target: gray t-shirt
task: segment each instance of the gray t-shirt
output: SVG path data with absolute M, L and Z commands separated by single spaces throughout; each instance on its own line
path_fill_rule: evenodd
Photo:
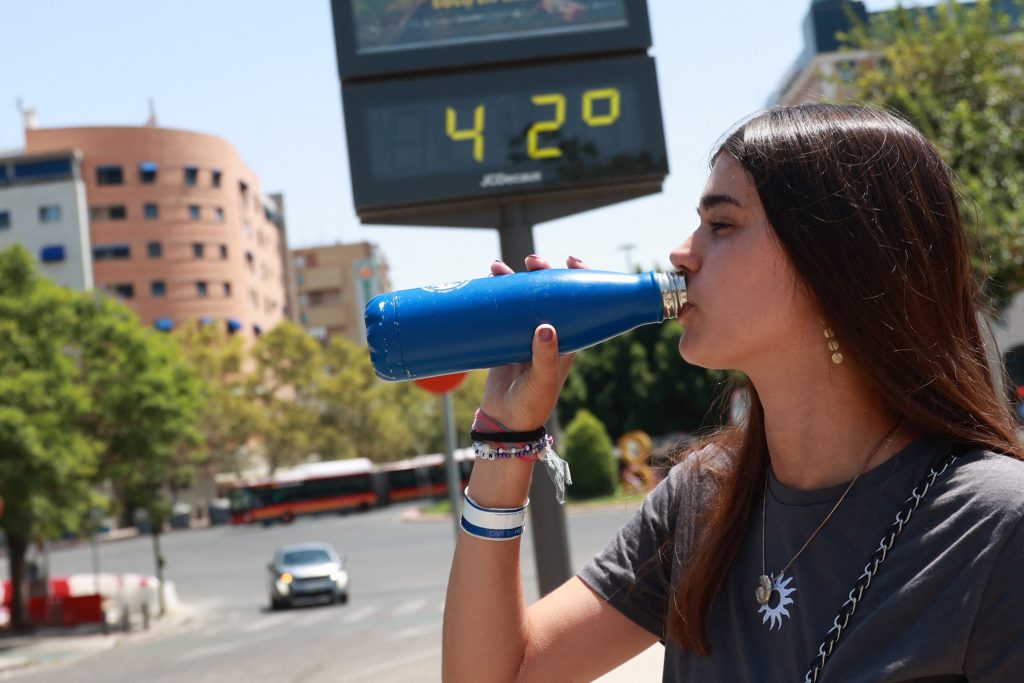
M 989 452 L 966 453 L 937 481 L 914 514 L 872 582 L 818 680 L 840 682 L 927 681 L 1024 682 L 1024 466 L 1024 462 Z M 948 448 L 939 442 L 924 437 L 861 477 L 826 526 L 788 571 L 786 615 L 778 611 L 780 596 L 775 592 L 769 604 L 776 618 L 761 612 L 754 596 L 762 570 L 761 498 L 722 593 L 711 606 L 708 629 L 712 655 L 705 657 L 666 641 L 664 680 L 706 683 L 712 681 L 801 682 L 847 595 L 914 486 Z M 693 542 L 695 512 L 714 489 L 693 456 L 675 466 L 608 546 L 579 573 L 581 579 L 628 617 L 664 641 L 667 602 Z M 765 549 L 767 574 L 777 573 L 797 552 L 839 498 L 847 485 L 805 492 L 784 486 L 771 476 L 766 504 Z M 674 549 L 657 557 L 668 539 L 674 539 Z

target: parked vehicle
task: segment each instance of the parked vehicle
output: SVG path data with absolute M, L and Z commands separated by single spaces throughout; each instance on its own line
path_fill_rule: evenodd
M 270 572 L 269 591 L 271 609 L 279 609 L 292 606 L 296 601 L 311 598 L 325 598 L 332 603 L 347 603 L 349 595 L 349 576 L 344 567 L 344 556 L 339 554 L 327 543 L 313 542 L 285 546 L 277 549 L 273 561 L 267 566 Z

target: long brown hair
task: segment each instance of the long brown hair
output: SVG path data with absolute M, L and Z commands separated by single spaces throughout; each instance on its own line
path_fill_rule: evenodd
M 980 447 L 1024 459 L 1009 409 L 996 390 L 977 316 L 979 288 L 970 268 L 967 243 L 952 174 L 935 149 L 913 126 L 892 114 L 859 106 L 815 104 L 769 110 L 745 122 L 726 139 L 710 162 L 727 153 L 736 159 L 752 178 L 769 221 L 800 282 L 810 294 L 844 350 L 865 371 L 889 409 L 919 433 L 939 436 L 958 446 Z M 708 473 L 718 481 L 719 492 L 703 511 L 697 543 L 675 593 L 667 622 L 667 634 L 684 648 L 710 654 L 706 624 L 711 604 L 722 591 L 760 494 L 769 461 L 762 404 L 750 385 L 747 423 L 714 439 L 731 453 L 730 464 Z

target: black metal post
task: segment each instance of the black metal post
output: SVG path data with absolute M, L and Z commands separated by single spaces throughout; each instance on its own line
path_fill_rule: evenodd
M 530 489 L 530 526 L 536 560 L 539 592 L 541 597 L 554 590 L 572 576 L 565 513 L 564 507 L 556 500 L 554 486 L 541 463 L 537 463 Z M 516 271 L 523 271 L 525 257 L 534 253 L 532 226 L 521 203 L 502 207 L 502 224 L 499 230 L 502 260 Z M 550 433 L 557 434 L 557 410 L 549 421 L 547 428 Z

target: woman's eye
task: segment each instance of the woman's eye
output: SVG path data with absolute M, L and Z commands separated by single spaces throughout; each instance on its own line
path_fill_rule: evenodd
M 731 227 L 731 225 L 727 223 L 715 221 L 710 221 L 708 224 L 712 231 L 715 231 Z

